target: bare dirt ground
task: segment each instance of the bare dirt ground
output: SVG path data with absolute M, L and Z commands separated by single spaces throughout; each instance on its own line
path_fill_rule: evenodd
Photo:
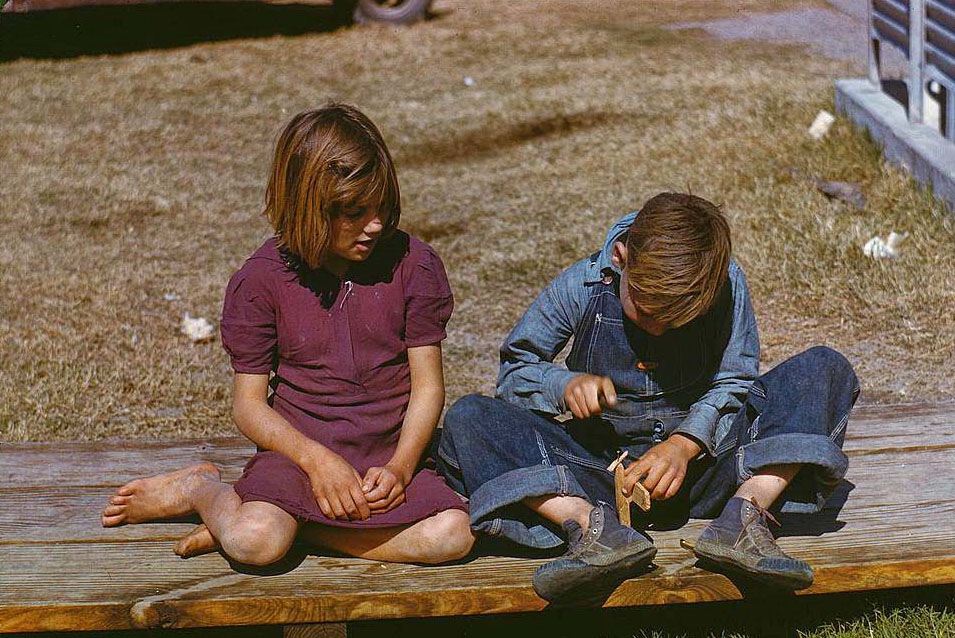
M 853 62 L 817 56 L 798 46 L 715 39 L 698 29 L 668 30 L 668 24 L 729 18 L 760 10 L 816 8 L 819 3 L 682 1 L 530 2 L 439 0 L 434 19 L 406 29 L 339 27 L 326 7 L 249 2 L 95 7 L 2 16 L 0 31 L 0 441 L 149 436 L 177 437 L 235 433 L 229 417 L 230 368 L 219 342 L 194 345 L 178 333 L 183 312 L 216 320 L 227 278 L 269 233 L 261 212 L 267 164 L 276 133 L 293 113 L 333 98 L 356 102 L 378 122 L 396 157 L 404 200 L 404 226 L 433 244 L 446 260 L 458 303 L 445 348 L 449 401 L 467 392 L 491 392 L 497 366 L 497 345 L 538 290 L 569 263 L 596 248 L 608 224 L 663 189 L 687 189 L 723 204 L 733 223 L 736 256 L 747 271 L 763 339 L 763 364 L 769 367 L 812 344 L 825 343 L 843 351 L 858 368 L 867 402 L 952 400 L 955 395 L 955 225 L 904 173 L 883 164 L 878 149 L 841 119 L 820 144 L 807 138 L 806 128 L 820 108 L 832 109 L 832 78 L 853 72 Z M 792 169 L 827 179 L 861 181 L 868 203 L 861 212 L 827 200 Z M 860 247 L 870 236 L 894 230 L 912 233 L 898 261 L 864 259 Z

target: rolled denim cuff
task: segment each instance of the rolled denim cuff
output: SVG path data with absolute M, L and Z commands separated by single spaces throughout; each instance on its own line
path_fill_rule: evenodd
M 544 393 L 547 398 L 556 409 L 555 414 L 563 413 L 566 409 L 564 398 L 564 394 L 566 387 L 570 381 L 581 373 L 561 368 L 552 368 L 546 372 L 543 379 Z
M 754 441 L 739 448 L 737 452 L 737 475 L 740 484 L 755 475 L 760 470 L 773 465 L 796 464 L 813 466 L 801 471 L 813 471 L 812 494 L 806 494 L 799 500 L 787 499 L 782 506 L 780 511 L 796 513 L 813 513 L 821 510 L 827 499 L 844 476 L 848 468 L 848 458 L 837 444 L 826 435 L 799 433 L 777 435 Z
M 689 414 L 671 434 L 679 433 L 688 435 L 700 443 L 708 454 L 715 456 L 713 444 L 713 434 L 720 415 L 718 410 L 709 405 L 699 403 L 692 406 Z
M 473 529 L 494 536 L 503 536 L 516 543 L 535 548 L 553 548 L 565 543 L 562 538 L 543 525 L 529 525 L 523 521 L 507 519 L 495 515 L 500 509 L 528 498 L 548 495 L 575 496 L 589 500 L 588 496 L 570 470 L 565 466 L 538 465 L 533 467 L 519 468 L 505 473 L 489 481 L 474 491 L 469 500 L 470 521 Z

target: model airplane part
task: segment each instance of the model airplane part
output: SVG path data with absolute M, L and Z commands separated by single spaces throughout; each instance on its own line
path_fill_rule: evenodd
M 606 469 L 614 474 L 614 489 L 616 506 L 621 524 L 629 526 L 631 522 L 630 509 L 630 502 L 634 503 L 644 511 L 649 511 L 651 504 L 650 493 L 639 481 L 635 483 L 631 494 L 627 495 L 624 490 L 625 484 L 625 469 L 622 462 L 630 455 L 627 451 L 623 451 Z

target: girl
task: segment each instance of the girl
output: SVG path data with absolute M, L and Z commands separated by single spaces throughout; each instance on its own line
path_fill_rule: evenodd
M 198 513 L 204 523 L 178 542 L 175 552 L 184 557 L 219 547 L 234 560 L 261 566 L 283 558 L 299 531 L 310 542 L 351 555 L 385 561 L 436 563 L 464 558 L 473 544 L 465 503 L 432 469 L 421 469 L 421 461 L 445 402 L 440 344 L 452 309 L 452 296 L 442 262 L 428 245 L 398 230 L 400 198 L 394 165 L 379 131 L 367 117 L 350 105 L 331 104 L 295 116 L 279 138 L 271 170 L 265 214 L 275 232 L 228 282 L 221 323 L 222 340 L 235 370 L 233 413 L 238 428 L 260 448 L 234 487 L 220 481 L 217 468 L 207 463 L 129 483 L 118 490 L 101 515 L 105 527 Z

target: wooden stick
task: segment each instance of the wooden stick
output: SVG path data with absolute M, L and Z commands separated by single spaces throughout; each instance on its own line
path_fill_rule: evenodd
M 649 492 L 639 481 L 634 484 L 633 492 L 628 496 L 624 494 L 624 472 L 623 461 L 628 457 L 628 453 L 625 449 L 608 467 L 607 470 L 614 473 L 614 488 L 619 520 L 623 524 L 629 526 L 631 521 L 630 510 L 630 502 L 636 503 L 644 511 L 649 511 L 651 504 Z
M 646 512 L 650 510 L 651 504 L 650 494 L 646 488 L 639 482 L 634 485 L 633 493 L 629 496 L 629 500 L 637 504 L 640 509 Z
M 607 467 L 607 471 L 611 472 L 615 472 L 616 468 L 628 457 L 629 452 L 625 450 L 617 457 L 618 458 Z
M 616 505 L 618 512 L 618 517 L 621 524 L 629 527 L 631 524 L 630 499 L 624 495 L 624 469 L 621 463 L 617 462 L 613 470 L 614 476 L 614 489 L 616 500 Z

